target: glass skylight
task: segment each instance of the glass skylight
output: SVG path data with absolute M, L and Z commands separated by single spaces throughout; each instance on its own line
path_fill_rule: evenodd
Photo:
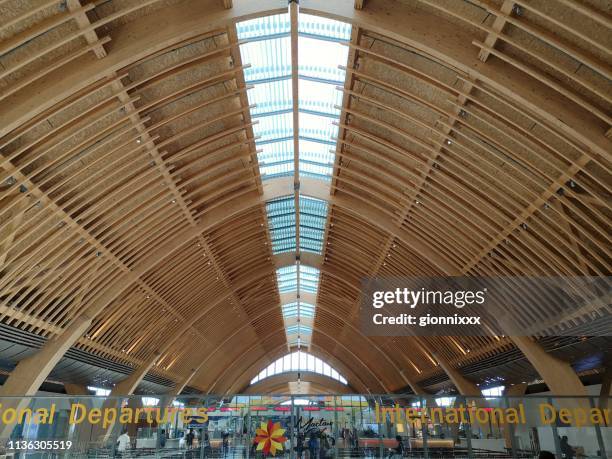
M 96 396 L 106 396 L 110 395 L 111 391 L 112 390 L 98 387 L 91 386 L 87 386 L 87 389 L 94 392 Z
M 308 266 L 300 265 L 300 287 L 301 291 L 315 294 L 317 293 L 319 278 L 319 270 L 313 267 Z
M 266 207 L 269 227 L 272 243 L 273 254 L 295 251 L 296 247 L 295 218 L 295 203 L 293 195 L 267 202 Z M 300 250 L 320 254 L 322 253 L 322 244 L 325 228 L 327 212 L 327 201 L 301 196 L 300 201 Z
M 504 393 L 505 386 L 501 386 L 493 387 L 486 389 L 481 390 L 483 396 L 485 396 L 488 400 L 488 397 L 499 397 L 503 396 L 503 391 Z
M 293 298 L 292 301 L 282 306 L 283 317 L 285 325 L 285 329 L 289 346 L 309 347 L 314 324 L 315 306 L 309 303 L 305 303 L 298 299 Z M 316 294 L 317 292 L 319 277 L 319 270 L 310 266 L 300 265 L 295 265 L 277 269 L 277 278 L 279 293 L 284 294 L 297 293 L 297 288 L 298 274 L 299 272 L 299 291 Z
M 252 118 L 260 122 L 254 126 L 254 134 L 261 137 L 256 143 L 257 148 L 264 151 L 258 155 L 262 180 L 293 175 L 293 133 L 292 110 L 290 20 L 288 13 L 260 18 L 237 23 L 238 40 L 247 41 L 240 45 L 242 62 L 252 66 L 244 70 L 246 83 L 255 87 L 248 91 L 249 102 L 258 106 L 250 111 Z M 337 135 L 337 128 L 332 122 L 339 119 L 340 111 L 333 107 L 342 103 L 342 93 L 336 90 L 335 86 L 344 84 L 346 74 L 338 66 L 347 64 L 348 48 L 339 42 L 350 40 L 351 26 L 345 23 L 316 16 L 300 14 L 299 19 L 298 57 L 300 129 L 300 175 L 329 180 L 333 170 L 335 142 L 333 138 Z M 318 148 L 313 148 L 312 143 L 319 143 Z
M 325 39 L 335 41 L 346 41 L 350 40 L 351 34 L 351 25 L 347 23 L 312 15 L 305 14 L 301 14 L 298 29 L 301 36 L 315 36 L 320 39 Z
M 310 338 L 312 334 L 315 308 L 313 304 L 295 301 L 282 306 L 283 317 L 287 336 L 287 341 L 290 347 L 300 345 L 306 347 L 310 345 Z
M 249 103 L 257 106 L 251 109 L 251 117 L 258 122 L 253 128 L 256 139 L 261 179 L 266 180 L 294 175 L 294 143 L 291 38 L 291 19 L 287 13 L 240 22 L 236 26 L 242 62 L 251 66 L 244 70 L 245 82 L 253 87 L 248 92 Z M 338 67 L 346 65 L 349 48 L 341 43 L 351 39 L 351 25 L 345 23 L 312 15 L 298 14 L 298 93 L 299 129 L 297 133 L 299 148 L 299 176 L 319 179 L 321 186 L 329 187 L 333 171 L 338 127 L 333 123 L 339 120 L 340 112 L 336 107 L 341 105 L 343 94 L 335 88 L 344 85 L 346 73 Z M 294 195 L 268 201 L 266 207 L 273 254 L 296 252 L 296 212 Z M 322 254 L 328 209 L 326 201 L 300 196 L 299 204 L 300 224 L 299 251 Z M 313 331 L 315 308 L 312 304 L 294 302 L 282 306 L 288 345 L 308 345 Z M 317 293 L 320 271 L 311 267 L 298 265 L 277 269 L 279 293 Z
M 298 306 L 297 302 L 292 302 L 282 306 L 283 316 L 286 320 L 297 317 L 298 313 Z M 300 305 L 300 316 L 303 318 L 310 318 L 314 317 L 315 306 L 307 303 L 302 302 Z
M 301 351 L 297 351 L 280 358 L 266 367 L 255 377 L 251 381 L 252 385 L 266 378 L 279 374 L 298 371 L 306 371 L 323 375 L 334 379 L 344 384 L 348 384 L 347 380 L 338 371 L 322 360 L 308 353 Z
M 312 334 L 312 329 L 311 327 L 298 324 L 287 327 L 287 333 L 288 335 L 293 334 L 298 334 L 301 329 L 301 333 L 306 334 Z
M 293 265 L 280 268 L 277 269 L 277 280 L 280 293 L 288 293 L 297 291 L 298 265 Z M 300 291 L 316 294 L 317 292 L 319 277 L 319 270 L 311 266 L 299 265 Z

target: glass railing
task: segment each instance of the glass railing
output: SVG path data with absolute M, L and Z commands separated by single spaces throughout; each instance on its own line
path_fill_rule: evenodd
M 411 395 L 278 395 L 182 396 L 174 398 L 159 396 L 108 397 L 74 396 L 15 398 L 0 398 L 1 446 L 0 458 L 208 458 L 219 457 L 246 458 L 281 457 L 307 459 L 321 459 L 345 457 L 506 458 L 536 458 L 540 457 L 573 458 L 612 458 L 612 431 L 608 397 L 563 397 L 541 396 L 479 398 L 455 396 L 422 397 Z

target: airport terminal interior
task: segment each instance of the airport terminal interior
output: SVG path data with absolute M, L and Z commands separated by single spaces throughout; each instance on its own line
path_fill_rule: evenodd
M 608 407 L 612 382 L 610 274 L 612 266 L 612 3 L 601 0 L 0 0 L 0 458 L 203 458 L 213 457 L 322 459 L 344 457 L 612 458 L 612 421 Z M 508 307 L 521 329 L 496 331 L 483 322 L 476 333 L 374 335 L 363 329 L 364 281 L 375 278 L 465 278 L 500 278 L 517 296 L 531 294 L 529 305 Z M 566 292 L 582 292 L 581 279 L 596 279 L 601 292 L 571 311 L 535 290 L 518 289 L 516 277 L 560 279 Z

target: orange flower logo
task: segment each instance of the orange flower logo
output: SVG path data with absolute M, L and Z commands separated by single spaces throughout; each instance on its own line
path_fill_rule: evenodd
M 275 423 L 274 424 L 270 419 L 266 425 L 265 421 L 261 423 L 261 427 L 256 430 L 255 444 L 257 442 L 257 451 L 262 451 L 266 455 L 270 454 L 275 457 L 276 451 L 283 451 L 283 445 L 288 439 L 283 435 L 286 431 L 281 426 L 279 422 Z

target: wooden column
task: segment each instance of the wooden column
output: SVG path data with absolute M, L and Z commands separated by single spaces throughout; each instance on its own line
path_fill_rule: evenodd
M 461 395 L 466 396 L 472 396 L 481 397 L 481 390 L 472 382 L 467 379 L 445 359 L 434 353 L 433 355 L 441 367 L 449 377 Z
M 3 410 L 10 407 L 18 410 L 27 407 L 30 403 L 30 399 L 23 396 L 34 396 L 46 378 L 65 353 L 78 338 L 82 336 L 91 324 L 92 318 L 81 316 L 73 321 L 62 334 L 46 342 L 37 353 L 20 361 L 0 389 L 0 397 L 23 397 L 25 398 L 3 399 Z M 12 423 L 0 425 L 0 445 L 10 436 L 16 424 Z
M 602 381 L 600 393 L 599 407 L 602 409 L 607 409 L 609 402 L 609 398 L 611 394 L 612 384 L 612 367 L 607 367 L 604 375 Z
M 532 338 L 524 336 L 516 336 L 511 338 L 515 344 L 522 352 L 534 367 L 554 395 L 579 396 L 583 396 L 587 395 L 584 387 L 578 376 L 568 363 L 556 358 L 549 354 L 537 343 Z

